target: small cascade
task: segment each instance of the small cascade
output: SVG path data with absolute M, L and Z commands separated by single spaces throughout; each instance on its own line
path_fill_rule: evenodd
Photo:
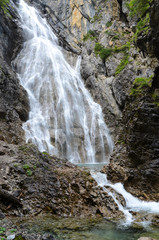
M 74 69 L 66 61 L 62 53 L 62 49 L 59 47 L 57 38 L 44 18 L 42 18 L 36 9 L 23 1 L 25 0 L 20 0 L 17 10 L 20 17 L 20 24 L 23 30 L 24 40 L 23 48 L 15 60 L 13 64 L 17 72 L 21 83 L 26 90 L 28 94 L 30 102 L 30 112 L 28 121 L 23 126 L 25 133 L 27 142 L 32 142 L 37 145 L 41 152 L 46 151 L 53 155 L 61 157 L 65 157 L 73 163 L 87 163 L 108 162 L 109 156 L 113 149 L 113 144 L 107 127 L 104 121 L 100 105 L 94 102 L 89 92 L 85 87 L 80 75 L 80 56 Z
M 143 201 L 134 196 L 126 191 L 122 183 L 119 183 L 113 184 L 107 180 L 107 175 L 100 172 L 91 171 L 91 174 L 92 176 L 96 181 L 98 185 L 98 186 L 102 187 L 104 191 L 108 193 L 108 195 L 112 197 L 114 201 L 117 205 L 119 210 L 123 212 L 125 217 L 125 221 L 119 224 L 126 227 L 131 225 L 135 220 L 132 215 L 131 212 L 145 212 L 155 214 L 159 214 L 159 202 L 149 202 Z M 122 206 L 122 204 L 117 200 L 116 195 L 106 189 L 109 187 L 119 194 L 121 194 L 125 200 L 126 206 Z

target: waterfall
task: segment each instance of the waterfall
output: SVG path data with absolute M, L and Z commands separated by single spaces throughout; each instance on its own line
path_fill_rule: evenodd
M 20 0 L 17 10 L 20 17 L 20 25 L 23 30 L 24 40 L 23 48 L 13 63 L 15 67 L 22 85 L 26 90 L 28 94 L 30 103 L 30 108 L 29 119 L 23 125 L 27 142 L 31 141 L 32 143 L 36 144 L 41 152 L 46 151 L 53 155 L 65 157 L 73 163 L 87 163 L 108 162 L 109 156 L 113 149 L 113 144 L 107 127 L 104 121 L 100 105 L 94 102 L 89 92 L 85 87 L 80 75 L 80 56 L 74 69 L 67 62 L 62 54 L 62 50 L 58 44 L 57 38 L 48 24 L 45 19 L 41 17 L 37 10 L 33 7 Z
M 100 105 L 94 102 L 89 92 L 85 87 L 80 75 L 80 58 L 79 56 L 75 68 L 73 68 L 68 64 L 63 55 L 56 36 L 54 34 L 44 18 L 42 18 L 36 9 L 28 5 L 22 0 L 20 0 L 17 10 L 20 17 L 20 23 L 24 36 L 24 43 L 21 51 L 13 63 L 21 83 L 28 93 L 30 104 L 29 120 L 22 125 L 25 132 L 27 142 L 30 141 L 37 145 L 40 151 L 46 151 L 53 155 L 65 157 L 73 163 L 93 163 L 101 162 L 107 163 L 110 155 L 113 149 L 113 144 L 107 127 L 104 121 Z M 126 219 L 124 225 L 129 226 L 134 220 L 131 211 L 137 212 L 144 211 L 151 213 L 159 213 L 159 203 L 142 201 L 134 197 L 126 191 L 121 183 L 112 184 L 107 180 L 107 176 L 99 172 L 91 171 L 92 176 L 103 190 L 111 196 L 118 207 L 124 214 Z M 107 190 L 107 186 L 124 197 L 127 206 L 121 204 L 113 192 Z

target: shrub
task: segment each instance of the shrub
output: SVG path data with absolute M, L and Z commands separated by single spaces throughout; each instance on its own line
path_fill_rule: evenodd
M 113 49 L 111 48 L 105 48 L 101 45 L 103 44 L 97 43 L 96 42 L 94 50 L 96 55 L 99 55 L 102 60 L 106 60 L 113 52 Z
M 111 27 L 113 23 L 110 21 L 106 23 L 106 27 Z
M 126 54 L 123 59 L 122 59 L 120 63 L 116 69 L 115 76 L 119 74 L 126 66 L 129 62 L 129 54 Z
M 151 87 L 152 85 L 152 81 L 153 75 L 152 75 L 148 78 L 137 78 L 135 79 L 133 85 L 134 83 L 134 88 L 131 89 L 130 95 L 136 95 L 141 94 L 144 88 L 147 87 Z
M 131 0 L 128 5 L 130 12 L 130 16 L 137 16 L 138 18 L 142 18 L 146 13 L 148 10 L 150 6 L 150 3 L 153 1 L 151 0 Z
M 146 35 L 148 34 L 149 28 L 150 17 L 148 11 L 150 7 L 150 2 L 151 4 L 152 0 L 131 0 L 128 5 L 130 12 L 130 16 L 134 16 L 138 17 L 139 20 L 136 27 L 136 33 L 134 35 L 134 40 L 136 41 L 138 37 L 141 32 Z
M 130 42 L 127 42 L 126 44 L 120 47 L 110 48 L 104 48 L 104 46 L 102 44 L 98 43 L 95 44 L 95 46 L 94 50 L 96 55 L 99 55 L 102 60 L 106 60 L 108 57 L 114 53 L 124 52 L 126 54 L 128 49 L 129 52 L 130 46 L 131 45 Z

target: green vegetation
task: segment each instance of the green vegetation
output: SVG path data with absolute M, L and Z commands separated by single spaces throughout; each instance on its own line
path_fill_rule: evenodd
M 151 87 L 152 85 L 152 81 L 153 75 L 152 75 L 148 78 L 137 78 L 135 79 L 133 85 L 134 83 L 134 88 L 131 89 L 130 95 L 138 95 L 142 93 L 143 89 L 147 87 Z
M 100 21 L 102 17 L 102 14 L 96 14 L 98 15 L 93 15 L 95 16 L 91 19 L 91 23 L 93 23 L 97 21 Z
M 10 231 L 9 229 L 10 233 L 14 233 L 18 230 L 14 229 L 10 229 Z
M 45 152 L 42 152 L 43 157 L 44 156 L 46 156 L 50 158 L 52 157 L 48 154 L 50 153 L 48 153 L 44 151 Z
M 6 238 L 6 233 L 5 235 L 6 229 L 7 228 L 1 227 L 0 228 L 0 240 L 5 240 Z
M 130 50 L 131 44 L 131 42 L 128 42 L 120 47 L 116 47 L 114 48 L 114 52 L 119 53 L 120 52 L 124 52 L 125 53 Z
M 121 39 L 120 38 L 120 36 L 118 35 L 114 35 L 116 36 L 113 36 L 111 40 L 113 41 Z
M 150 19 L 149 13 L 147 13 L 145 17 L 146 18 L 141 19 L 137 24 L 136 29 L 136 31 L 134 35 L 134 39 L 136 42 L 138 37 L 142 32 L 142 34 L 147 35 L 149 31 L 150 27 L 149 25 Z
M 95 31 L 91 30 L 90 29 L 86 35 L 84 35 L 83 40 L 83 41 L 87 41 L 88 39 L 92 40 L 92 41 L 96 39 L 96 35 Z
M 0 0 L 0 9 L 2 9 L 4 13 L 4 14 L 8 14 L 7 6 L 9 5 L 10 1 L 8 0 Z
M 159 89 L 155 89 L 155 90 L 152 95 L 152 97 L 154 101 L 153 103 L 157 105 L 158 108 L 159 106 Z
M 16 240 L 25 240 L 25 239 L 22 235 L 18 235 L 13 239 Z
M 150 27 L 150 17 L 149 12 L 150 4 L 153 0 L 129 0 L 127 5 L 130 11 L 130 16 L 133 17 L 137 17 L 138 21 L 136 26 L 136 30 L 134 34 L 129 36 L 130 40 L 127 43 L 119 47 L 115 46 L 116 47 L 109 47 L 107 48 L 103 46 L 100 42 L 97 42 L 97 37 L 94 31 L 90 30 L 84 37 L 83 40 L 85 41 L 89 39 L 94 40 L 96 41 L 94 51 L 96 55 L 97 56 L 98 56 L 104 61 L 113 54 L 121 52 L 124 53 L 123 59 L 122 59 L 120 63 L 117 67 L 116 70 L 115 75 L 118 75 L 126 66 L 129 62 L 129 57 L 130 57 L 129 53 L 132 43 L 138 39 L 139 35 L 144 34 L 142 35 L 147 35 L 149 31 Z M 136 94 L 142 91 L 140 90 L 146 86 L 149 86 L 152 77 L 149 78 L 139 78 L 135 79 L 134 83 L 134 87 L 131 92 L 131 94 Z M 104 32 L 112 39 L 109 40 L 113 41 L 122 39 L 124 42 L 124 38 L 125 34 L 129 34 L 132 32 L 127 31 L 123 33 L 120 33 L 116 31 L 113 31 L 113 29 L 109 29 Z M 91 22 L 94 22 L 101 19 L 102 15 L 100 14 L 101 9 L 99 8 L 96 15 L 94 17 Z M 108 28 L 112 26 L 113 23 L 114 22 L 110 21 L 106 23 L 106 27 Z
M 110 21 L 106 23 L 106 27 L 108 27 L 112 26 L 113 23 Z
M 131 17 L 136 16 L 139 18 L 142 18 L 146 13 L 150 7 L 150 2 L 151 4 L 152 0 L 131 0 L 128 4 L 128 6 L 130 11 L 130 15 Z
M 3 234 L 6 230 L 4 227 L 0 227 L 0 234 Z
M 124 52 L 126 54 L 128 49 L 129 52 L 130 46 L 130 42 L 127 42 L 126 44 L 120 47 L 108 48 L 104 48 L 104 46 L 102 44 L 98 43 L 95 44 L 95 46 L 94 50 L 96 55 L 99 55 L 102 60 L 105 60 L 114 53 Z
M 23 166 L 23 169 L 27 170 L 26 171 L 26 173 L 28 176 L 32 176 L 33 173 L 30 168 L 32 167 L 27 164 L 24 164 Z
M 126 54 L 123 59 L 122 59 L 120 63 L 116 69 L 115 76 L 119 74 L 126 66 L 129 62 L 129 54 Z
M 128 5 L 130 12 L 130 16 L 133 17 L 135 16 L 138 17 L 139 20 L 136 27 L 136 31 L 134 35 L 134 40 L 136 41 L 139 35 L 139 34 L 143 33 L 141 34 L 147 35 L 150 28 L 149 26 L 150 18 L 149 13 L 148 11 L 150 7 L 150 2 L 151 4 L 152 0 L 131 0 L 128 4 Z
M 94 50 L 96 55 L 99 55 L 102 60 L 106 60 L 113 52 L 113 49 L 111 48 L 104 48 L 103 45 L 97 42 L 95 45 L 95 46 Z
M 97 21 L 100 21 L 102 17 L 102 14 L 100 14 L 101 8 L 100 6 L 97 11 L 96 15 L 94 15 L 94 16 L 91 20 L 90 22 L 93 23 Z
M 0 227 L 0 240 L 6 240 L 7 238 L 6 232 L 8 232 L 9 235 L 9 231 L 10 233 L 14 233 L 18 230 L 14 229 L 10 229 L 10 230 L 8 228 L 8 230 L 4 227 Z M 16 238 L 15 237 L 15 239 L 16 239 Z

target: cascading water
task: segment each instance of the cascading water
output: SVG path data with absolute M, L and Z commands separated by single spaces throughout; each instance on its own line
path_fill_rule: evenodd
M 91 174 L 98 184 L 98 186 L 103 187 L 103 190 L 109 194 L 113 199 L 117 205 L 119 209 L 119 210 L 123 212 L 125 216 L 125 221 L 121 222 L 122 227 L 123 226 L 127 226 L 131 225 L 131 223 L 135 221 L 135 220 L 132 215 L 131 212 L 145 212 L 155 214 L 159 214 L 159 202 L 150 202 L 142 201 L 139 199 L 135 197 L 126 191 L 121 183 L 111 184 L 107 179 L 107 175 L 99 172 L 91 171 Z M 115 191 L 123 196 L 125 200 L 126 205 L 124 208 L 122 205 L 113 193 L 109 190 L 107 190 L 107 187 L 109 187 L 115 190 Z M 145 223 L 146 227 L 148 223 L 144 222 L 143 225 L 143 227 Z
M 23 87 L 27 90 L 30 102 L 30 109 L 29 120 L 23 126 L 26 136 L 27 143 L 30 140 L 37 145 L 40 151 L 47 151 L 51 154 L 59 156 L 65 157 L 74 163 L 79 163 L 83 162 L 88 163 L 107 162 L 113 149 L 113 143 L 103 119 L 101 107 L 94 102 L 84 85 L 80 76 L 80 57 L 74 70 L 66 61 L 58 44 L 57 38 L 54 34 L 44 18 L 41 17 L 36 9 L 28 5 L 22 0 L 20 0 L 17 10 L 19 14 L 21 25 L 24 35 L 24 44 L 22 50 L 13 63 L 18 73 L 19 78 Z M 121 183 L 111 184 L 107 179 L 106 175 L 101 173 L 92 172 L 92 175 L 97 182 L 114 200 L 120 209 L 126 216 L 126 225 L 130 225 L 134 220 L 132 214 L 128 211 L 146 211 L 152 213 L 159 213 L 159 203 L 141 201 L 125 191 Z M 107 187 L 110 187 L 123 196 L 126 203 L 126 207 L 122 206 L 113 193 L 107 190 Z
M 23 49 L 14 61 L 22 86 L 27 90 L 30 102 L 30 109 L 29 120 L 23 126 L 26 136 L 27 143 L 30 140 L 37 145 L 40 151 L 46 151 L 54 155 L 65 157 L 74 163 L 79 163 L 83 162 L 88 163 L 107 162 L 112 151 L 113 147 L 113 143 L 109 134 L 108 129 L 103 119 L 101 107 L 95 103 L 84 85 L 80 76 L 80 58 L 78 58 L 75 70 L 67 63 L 58 44 L 57 38 L 54 34 L 44 18 L 41 17 L 36 9 L 28 5 L 22 0 L 20 0 L 18 9 L 21 25 L 24 35 L 24 41 Z

